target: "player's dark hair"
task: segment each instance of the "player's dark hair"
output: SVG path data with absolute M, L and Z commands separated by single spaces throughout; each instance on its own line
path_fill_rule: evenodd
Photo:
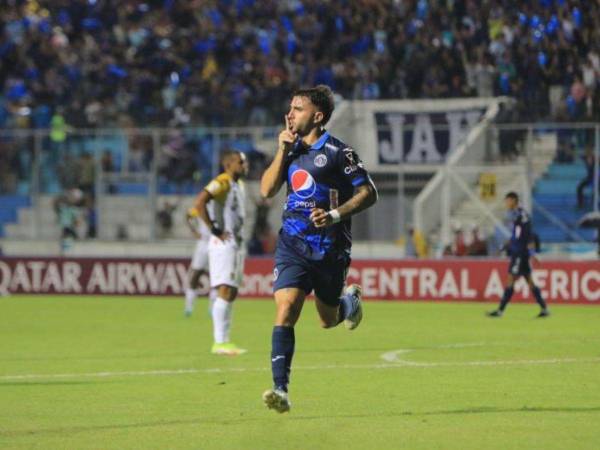
M 221 166 L 224 166 L 224 163 L 233 156 L 236 155 L 240 154 L 240 152 L 236 150 L 228 149 L 226 149 L 221 151 L 220 158 L 220 162 Z
M 513 191 L 511 191 L 506 194 L 505 198 L 509 198 L 514 200 L 517 202 L 519 201 L 519 197 L 517 193 Z
M 308 98 L 316 107 L 319 111 L 323 113 L 323 120 L 322 125 L 325 125 L 329 120 L 334 110 L 334 99 L 332 90 L 326 85 L 320 85 L 310 88 L 297 89 L 293 94 L 294 97 L 299 96 Z

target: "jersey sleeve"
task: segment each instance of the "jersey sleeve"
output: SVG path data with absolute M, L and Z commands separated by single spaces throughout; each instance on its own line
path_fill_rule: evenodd
M 366 184 L 371 183 L 370 177 L 362 161 L 354 149 L 347 147 L 338 152 L 338 167 L 343 177 L 355 187 Z
M 228 177 L 221 175 L 211 181 L 204 189 L 206 191 L 217 201 L 220 203 L 224 203 L 228 193 L 231 188 L 230 182 Z

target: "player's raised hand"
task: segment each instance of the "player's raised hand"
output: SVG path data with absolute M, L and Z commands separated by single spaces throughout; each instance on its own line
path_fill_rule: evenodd
M 313 208 L 310 215 L 310 219 L 316 228 L 325 227 L 333 223 L 333 219 L 329 213 L 323 209 L 319 208 Z
M 297 134 L 292 131 L 287 114 L 284 116 L 285 120 L 285 129 L 280 132 L 279 137 L 279 150 L 284 151 L 282 150 L 287 150 L 287 151 L 291 150 L 294 143 L 297 138 Z

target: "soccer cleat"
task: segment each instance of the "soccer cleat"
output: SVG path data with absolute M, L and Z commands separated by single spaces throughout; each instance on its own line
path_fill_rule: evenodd
M 280 389 L 269 389 L 263 393 L 262 397 L 265 404 L 267 408 L 272 409 L 280 413 L 290 412 L 291 404 L 289 400 L 288 393 Z
M 542 318 L 549 317 L 550 315 L 550 311 L 547 309 L 543 309 L 537 316 L 538 318 Z
M 348 330 L 352 330 L 358 327 L 362 319 L 363 314 L 362 311 L 362 289 L 360 285 L 356 284 L 352 284 L 346 288 L 345 294 L 351 295 L 353 300 L 353 312 L 348 318 L 344 320 L 344 325 Z
M 192 315 L 192 311 L 190 310 L 185 310 L 184 312 L 184 316 L 187 318 L 191 317 Z
M 488 317 L 499 318 L 503 316 L 503 311 L 499 310 L 495 310 L 493 311 L 487 312 L 487 315 Z
M 221 343 L 223 344 L 214 343 L 211 350 L 211 354 L 226 356 L 235 356 L 243 354 L 248 350 L 237 347 L 234 343 L 228 343 Z

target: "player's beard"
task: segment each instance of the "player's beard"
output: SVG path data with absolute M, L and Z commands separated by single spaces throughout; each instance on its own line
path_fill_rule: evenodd
M 307 126 L 300 126 L 296 129 L 295 133 L 301 138 L 307 136 L 312 130 L 312 128 L 306 125 Z

